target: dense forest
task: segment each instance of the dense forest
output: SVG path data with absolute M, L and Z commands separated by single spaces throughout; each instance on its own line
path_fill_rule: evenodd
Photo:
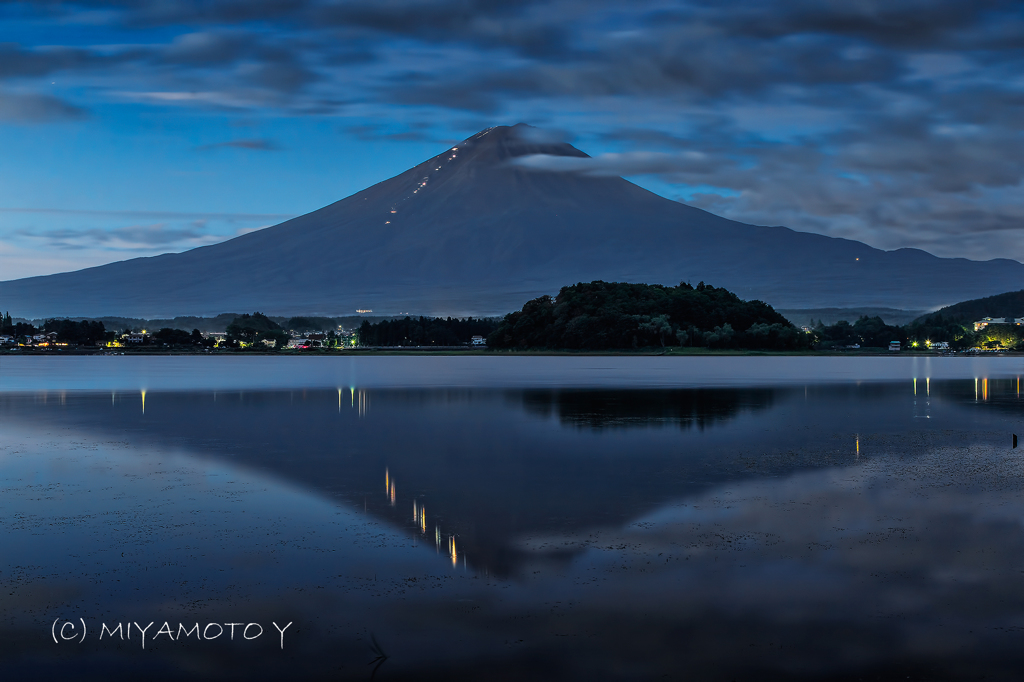
M 384 320 L 374 324 L 364 320 L 358 331 L 359 344 L 363 346 L 451 346 L 468 344 L 474 335 L 486 336 L 495 330 L 498 325 L 497 318 L 430 318 L 421 316 L 417 318 L 407 317 L 400 319 Z
M 544 296 L 527 302 L 521 310 L 506 315 L 497 329 L 487 337 L 490 348 L 507 349 L 539 348 L 593 350 L 680 346 L 759 349 L 793 349 L 809 347 L 809 336 L 796 328 L 770 306 L 760 301 L 744 301 L 728 290 L 700 283 L 695 287 L 683 282 L 675 287 L 656 285 L 596 281 L 563 287 L 557 297 Z
M 1011 317 L 1016 318 L 1024 316 L 1024 290 L 966 301 L 942 308 L 917 319 L 912 324 L 925 324 L 938 320 L 944 324 L 954 323 L 964 325 L 968 325 L 985 317 Z

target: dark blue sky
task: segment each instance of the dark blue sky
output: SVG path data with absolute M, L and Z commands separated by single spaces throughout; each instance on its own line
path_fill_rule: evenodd
M 328 204 L 410 167 L 484 127 L 526 121 L 576 145 L 596 158 L 563 171 L 621 174 L 659 193 L 743 221 L 859 239 L 879 248 L 918 247 L 945 256 L 1024 258 L 1024 4 L 1018 2 L 851 0 L 644 2 L 474 0 L 311 2 L 276 0 L 38 1 L 0 4 L 0 280 L 49 273 L 212 243 Z

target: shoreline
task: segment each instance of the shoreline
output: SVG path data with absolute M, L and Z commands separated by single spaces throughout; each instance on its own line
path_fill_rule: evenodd
M 395 356 L 460 356 L 475 357 L 542 356 L 565 357 L 657 357 L 744 356 L 851 357 L 1013 357 L 1024 356 L 1022 351 L 981 351 L 941 352 L 912 350 L 892 351 L 882 348 L 844 351 L 715 349 L 672 347 L 656 350 L 648 349 L 626 350 L 513 350 L 457 349 L 449 347 L 375 347 L 357 349 L 257 350 L 221 349 L 213 350 L 124 348 L 118 349 L 97 348 L 55 349 L 0 349 L 0 357 L 35 356 L 217 356 L 338 357 Z

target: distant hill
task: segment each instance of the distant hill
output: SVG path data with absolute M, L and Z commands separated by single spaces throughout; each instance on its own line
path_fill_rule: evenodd
M 861 308 L 826 308 L 795 310 L 783 309 L 777 311 L 795 325 L 813 327 L 820 323 L 826 325 L 833 325 L 842 320 L 853 322 L 862 317 L 880 317 L 887 325 L 901 326 L 921 317 L 925 311 L 919 310 L 905 310 L 889 308 L 865 307 Z
M 971 323 L 986 317 L 1024 317 L 1024 290 L 1020 290 L 977 299 L 973 299 L 948 306 L 918 318 L 915 322 L 927 320 L 941 315 L 944 319 L 963 324 Z
M 711 281 L 745 299 L 758 299 L 784 309 L 880 307 L 926 310 L 966 298 L 986 296 L 1018 287 L 1024 279 L 1024 264 L 1006 258 L 983 262 L 940 258 L 916 249 L 883 251 L 855 241 L 735 222 L 651 193 L 621 178 L 526 169 L 523 158 L 588 157 L 570 144 L 537 142 L 526 125 L 486 129 L 408 171 L 312 213 L 214 245 L 175 254 L 129 260 L 72 272 L 0 282 L 0 306 L 19 317 L 110 316 L 170 319 L 179 316 L 211 316 L 226 311 L 261 311 L 269 315 L 374 315 L 485 316 L 505 314 L 533 298 L 556 293 L 565 283 L 594 281 L 645 282 L 674 286 L 682 282 Z

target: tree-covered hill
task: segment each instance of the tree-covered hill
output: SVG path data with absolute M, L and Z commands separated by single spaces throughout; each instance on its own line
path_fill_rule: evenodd
M 947 322 L 966 324 L 988 317 L 1024 317 L 1024 290 L 1020 290 L 962 302 L 942 308 L 917 319 L 914 323 L 921 323 L 939 318 Z
M 521 310 L 506 315 L 498 329 L 488 336 L 488 347 L 501 349 L 524 348 L 576 349 L 585 350 L 620 349 L 682 345 L 716 348 L 744 348 L 789 349 L 807 347 L 809 338 L 770 306 L 760 301 L 744 301 L 730 291 L 701 283 L 694 287 L 686 283 L 673 287 L 657 285 L 595 281 L 562 288 L 557 297 L 543 296 L 527 302 Z

